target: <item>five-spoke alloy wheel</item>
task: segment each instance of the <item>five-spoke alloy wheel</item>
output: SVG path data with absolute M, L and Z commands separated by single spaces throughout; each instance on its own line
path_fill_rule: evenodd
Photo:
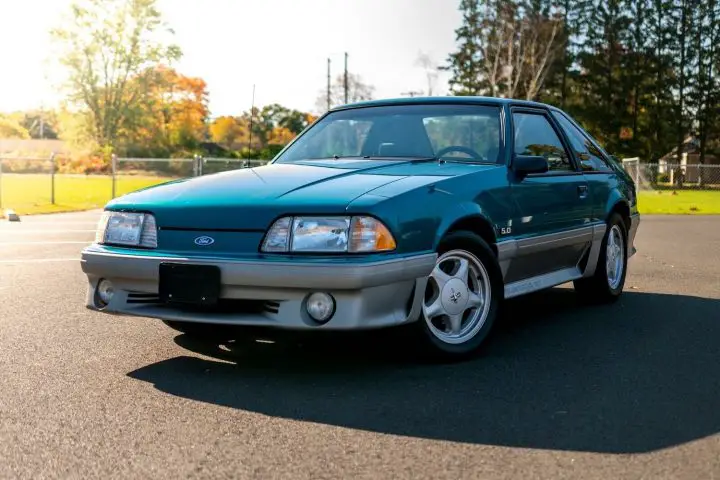
M 603 239 L 596 267 L 593 276 L 576 280 L 574 286 L 577 293 L 586 301 L 590 303 L 610 303 L 616 301 L 622 293 L 626 277 L 627 261 L 627 225 L 625 219 L 617 213 L 612 213 L 607 222 L 607 231 Z
M 451 344 L 460 344 L 476 335 L 486 320 L 490 307 L 491 286 L 487 270 L 475 256 L 465 250 L 452 250 L 440 256 L 430 276 L 423 305 L 424 318 L 431 333 L 444 342 Z
M 613 225 L 610 230 L 607 240 L 606 251 L 606 272 L 608 284 L 611 289 L 616 289 L 622 280 L 625 266 L 624 259 L 625 254 L 624 237 L 618 225 Z
M 422 333 L 423 342 L 429 352 L 445 359 L 460 359 L 476 352 L 489 333 L 497 315 L 498 306 L 503 295 L 503 287 L 502 278 L 495 254 L 484 240 L 473 232 L 459 231 L 448 235 L 440 244 L 436 264 L 428 279 L 423 301 L 421 318 L 416 324 Z

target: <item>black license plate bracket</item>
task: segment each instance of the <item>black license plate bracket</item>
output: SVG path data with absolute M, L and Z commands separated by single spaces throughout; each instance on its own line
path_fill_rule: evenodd
M 159 268 L 159 296 L 161 301 L 167 303 L 174 303 L 203 306 L 217 305 L 219 299 L 221 286 L 221 272 L 219 267 L 210 265 L 195 265 L 171 263 L 160 263 Z

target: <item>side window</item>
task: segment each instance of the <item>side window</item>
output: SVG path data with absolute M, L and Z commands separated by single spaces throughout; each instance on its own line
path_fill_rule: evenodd
M 554 112 L 553 115 L 560 125 L 566 134 L 577 157 L 580 163 L 582 171 L 593 171 L 610 172 L 612 169 L 605 160 L 602 154 L 588 138 L 564 115 Z
M 528 155 L 543 156 L 548 159 L 550 172 L 557 171 L 574 171 L 573 167 L 560 139 L 547 118 L 543 114 L 521 113 L 513 113 L 514 133 L 514 150 L 517 155 Z

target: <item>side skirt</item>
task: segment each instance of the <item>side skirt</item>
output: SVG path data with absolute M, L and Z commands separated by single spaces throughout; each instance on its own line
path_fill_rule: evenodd
M 577 267 L 573 267 L 554 272 L 511 283 L 505 285 L 505 298 L 507 299 L 523 295 L 548 288 L 572 281 L 582 277 L 582 271 Z
M 581 278 L 591 277 L 595 272 L 600 254 L 601 245 L 607 228 L 605 224 L 598 224 L 561 235 L 546 236 L 537 238 L 530 241 L 525 240 L 533 249 L 544 250 L 543 246 L 555 243 L 572 243 L 580 239 L 587 238 L 589 242 L 583 253 L 575 266 L 505 284 L 505 299 L 511 298 L 527 294 L 559 285 Z M 518 256 L 522 255 L 523 245 L 519 245 L 515 239 L 498 243 L 498 256 L 503 275 L 504 277 L 511 262 Z M 552 237 L 552 242 L 545 240 Z

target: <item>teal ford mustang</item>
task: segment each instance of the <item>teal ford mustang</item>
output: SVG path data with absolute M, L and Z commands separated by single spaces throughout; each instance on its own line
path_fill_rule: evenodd
M 429 352 L 456 359 L 476 352 L 494 324 L 501 301 L 572 281 L 579 296 L 597 302 L 611 302 L 621 295 L 639 221 L 634 183 L 615 159 L 563 111 L 543 104 L 483 97 L 442 97 L 372 101 L 340 107 L 325 114 L 284 149 L 268 165 L 167 183 L 115 199 L 106 206 L 94 244 L 82 252 L 82 267 L 88 278 L 87 306 L 102 312 L 158 318 L 179 331 L 206 336 L 230 327 L 256 326 L 311 330 L 345 330 L 405 326 L 410 337 Z

